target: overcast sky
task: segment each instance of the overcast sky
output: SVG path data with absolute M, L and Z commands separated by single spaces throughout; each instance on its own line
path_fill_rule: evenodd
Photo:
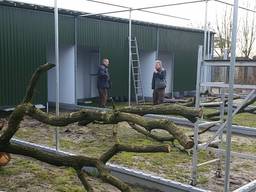
M 138 20 L 147 21 L 157 23 L 172 25 L 189 27 L 200 28 L 204 25 L 204 15 L 205 3 L 194 3 L 196 4 L 191 4 L 160 8 L 153 9 L 149 9 L 150 11 L 177 16 L 189 19 L 189 20 L 176 19 L 167 17 L 150 14 L 138 11 L 134 11 L 132 14 L 132 18 Z M 102 5 L 97 3 L 93 3 L 86 0 L 58 0 L 59 7 L 65 9 L 76 10 L 93 13 L 101 13 L 111 11 L 121 10 L 123 8 L 117 8 L 112 6 Z M 126 6 L 134 8 L 145 7 L 155 5 L 160 5 L 181 2 L 186 2 L 192 0 L 125 0 L 98 0 L 102 1 Z M 215 24 L 217 15 L 221 16 L 226 7 L 227 6 L 210 0 L 208 8 L 208 20 L 213 28 Z M 34 4 L 38 4 L 50 6 L 54 6 L 54 0 L 15 0 L 21 2 L 25 2 Z M 110 16 L 120 17 L 124 18 L 128 18 L 128 12 L 123 13 L 107 14 Z M 240 0 L 240 6 L 247 6 L 248 2 L 252 4 L 255 3 L 255 0 Z M 244 10 L 240 10 L 240 19 L 244 16 L 245 12 Z M 222 0 L 229 3 L 233 3 L 233 0 Z

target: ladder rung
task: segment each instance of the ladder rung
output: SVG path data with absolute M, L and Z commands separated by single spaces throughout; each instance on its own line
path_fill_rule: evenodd
M 197 167 L 198 167 L 209 164 L 214 163 L 218 161 L 220 161 L 220 159 L 214 159 L 212 160 L 198 164 L 197 163 Z
M 131 61 L 136 61 L 136 62 L 140 60 L 133 60 Z

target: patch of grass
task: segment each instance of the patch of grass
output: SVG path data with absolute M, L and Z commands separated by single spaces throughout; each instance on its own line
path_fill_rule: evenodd
M 239 114 L 238 114 L 234 117 L 233 122 L 234 124 L 243 125 L 241 126 L 255 127 L 256 129 L 256 115 L 248 113 L 241 113 Z
M 251 144 L 245 143 L 241 143 L 234 141 L 232 143 L 232 151 L 243 153 L 254 154 L 256 154 L 256 141 L 252 142 Z
M 76 192 L 84 191 L 73 169 L 61 168 L 53 167 L 32 159 L 14 156 L 14 160 L 7 166 L 0 169 L 0 174 L 1 180 L 0 185 L 0 189 L 11 191 L 16 191 L 22 186 L 24 186 L 32 191 L 38 191 L 35 188 L 45 189 L 45 191 L 59 191 L 63 192 L 67 191 Z M 146 172 L 166 178 L 185 183 L 190 183 L 191 177 L 191 172 L 192 156 L 180 151 L 179 149 L 172 147 L 170 153 L 121 153 L 112 158 L 111 162 L 128 167 L 142 170 Z M 85 127 L 79 127 L 75 124 L 69 126 L 71 132 L 64 132 L 65 128 L 60 129 L 60 146 L 61 150 L 93 157 L 97 157 L 110 148 L 114 143 L 114 139 L 112 135 L 112 126 L 108 125 L 90 124 Z M 29 128 L 33 122 L 29 118 L 17 133 L 17 137 L 33 142 L 52 146 L 54 142 L 54 127 L 44 125 L 40 124 L 35 127 Z M 120 123 L 118 129 L 118 136 L 122 144 L 130 144 L 142 146 L 155 144 L 159 145 L 159 142 L 154 141 L 139 133 L 130 128 L 127 123 Z M 256 141 L 249 143 L 243 140 L 233 141 L 233 150 L 239 152 L 256 153 Z M 215 170 L 215 165 L 204 166 L 199 168 L 198 181 L 200 186 L 207 186 L 209 178 L 211 178 L 212 170 Z M 199 154 L 199 163 L 215 158 L 213 154 L 202 150 Z M 239 114 L 235 119 L 240 124 L 245 118 Z M 181 128 L 186 134 L 190 134 L 193 129 Z M 253 168 L 249 164 L 244 164 L 244 169 L 249 170 Z M 164 135 L 165 131 L 158 131 L 153 133 L 159 135 Z M 103 183 L 94 186 L 100 189 L 102 184 Z M 252 121 L 252 116 L 244 121 Z M 18 181 L 13 184 L 13 181 L 18 177 Z M 139 188 L 133 191 L 144 191 Z M 208 137 L 208 133 L 203 136 Z M 211 112 L 209 109 L 205 112 Z M 25 179 L 21 179 L 25 175 Z
M 256 127 L 256 123 L 255 119 L 256 115 L 255 114 L 247 113 L 240 113 L 236 115 L 235 116 L 233 119 L 233 124 L 242 125 L 240 126 Z M 207 108 L 203 108 L 203 111 L 205 115 L 211 113 L 218 111 L 216 110 L 218 109 Z
M 16 156 L 13 156 L 12 161 L 6 166 L 0 168 L 0 176 L 1 180 L 0 185 L 0 189 L 3 190 L 19 191 L 21 187 L 25 187 L 29 191 L 36 191 L 32 188 L 40 188 L 45 185 L 45 191 L 70 191 L 79 192 L 84 190 L 80 183 L 76 177 L 76 174 L 74 170 L 69 168 L 62 169 L 52 166 L 47 166 L 47 165 L 35 160 Z

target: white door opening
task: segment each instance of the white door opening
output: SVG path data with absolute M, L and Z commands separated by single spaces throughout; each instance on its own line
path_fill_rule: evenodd
M 65 104 L 75 104 L 75 72 L 74 74 L 75 68 L 75 54 L 74 50 L 75 50 L 74 46 L 67 45 L 65 46 L 60 46 L 59 51 L 59 67 L 60 75 L 59 80 L 60 94 L 60 103 Z M 56 68 L 52 68 L 54 69 L 49 70 L 47 74 L 48 94 L 48 102 L 52 103 L 56 102 Z M 48 51 L 47 62 L 51 63 L 55 63 L 55 57 L 54 46 L 53 46 L 48 49 Z
M 86 101 L 86 100 L 98 97 L 97 82 L 97 74 L 98 66 L 100 62 L 99 55 L 99 50 L 97 49 L 91 49 L 80 47 L 78 47 L 77 54 L 77 59 L 76 88 L 76 95 L 77 103 L 80 104 Z
M 143 92 L 146 99 L 148 98 L 152 98 L 152 95 L 153 91 L 151 87 L 152 77 L 153 76 L 155 60 L 157 59 L 161 60 L 164 68 L 165 68 L 167 72 L 166 81 L 167 79 L 166 95 L 170 96 L 171 94 L 172 96 L 173 88 L 173 73 L 174 59 L 173 54 L 172 54 L 168 52 L 163 52 L 159 51 L 158 58 L 156 58 L 156 51 L 147 52 L 145 51 L 140 51 L 141 72 L 142 74 Z

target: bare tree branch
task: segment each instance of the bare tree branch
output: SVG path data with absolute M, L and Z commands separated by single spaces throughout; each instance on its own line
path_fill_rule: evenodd
M 87 192 L 94 192 L 93 188 L 90 184 L 87 179 L 88 177 L 88 175 L 84 172 L 81 170 L 77 170 L 77 175 L 84 187 Z
M 167 141 L 174 142 L 175 138 L 172 136 L 161 136 L 155 135 L 148 131 L 142 127 L 136 124 L 130 123 L 129 124 L 133 129 L 142 134 L 155 140 L 161 142 Z
M 54 66 L 53 64 L 46 64 L 39 67 L 33 75 L 31 79 L 25 96 L 21 104 L 17 106 L 10 116 L 8 122 L 8 127 L 3 133 L 0 138 L 0 151 L 34 158 L 43 162 L 53 165 L 71 167 L 75 169 L 78 177 L 87 191 L 93 191 L 93 188 L 88 181 L 87 175 L 80 170 L 85 166 L 94 167 L 98 170 L 101 179 L 115 186 L 123 192 L 130 192 L 132 191 L 130 187 L 122 181 L 111 175 L 105 165 L 105 163 L 115 155 L 121 152 L 151 153 L 160 152 L 170 153 L 170 145 L 166 144 L 158 145 L 139 146 L 120 144 L 117 133 L 118 133 L 117 123 L 125 121 L 132 125 L 134 129 L 143 134 L 155 129 L 159 129 L 167 131 L 167 136 L 163 137 L 159 137 L 152 134 L 146 134 L 150 137 L 159 141 L 172 141 L 175 139 L 186 149 L 191 149 L 193 146 L 193 141 L 178 127 L 172 122 L 162 119 L 151 119 L 141 116 L 147 113 L 163 114 L 172 114 L 181 115 L 191 120 L 201 116 L 203 111 L 177 105 L 162 105 L 151 107 L 146 106 L 135 108 L 122 108 L 118 110 L 114 108 L 113 110 L 106 111 L 95 109 L 85 109 L 65 115 L 57 116 L 48 114 L 39 109 L 37 109 L 30 103 L 32 100 L 35 87 L 40 75 Z M 11 139 L 18 130 L 21 122 L 26 115 L 27 115 L 43 123 L 50 125 L 62 127 L 78 122 L 80 125 L 84 125 L 94 121 L 97 121 L 110 124 L 114 124 L 113 131 L 113 135 L 115 140 L 115 144 L 98 158 L 94 158 L 82 155 L 75 155 L 65 154 L 44 150 L 38 146 L 33 146 L 12 142 Z
M 39 78 L 41 75 L 43 73 L 47 71 L 55 66 L 56 65 L 52 64 L 47 63 L 47 64 L 42 65 L 38 67 L 36 71 L 34 72 L 30 81 L 29 84 L 28 88 L 27 88 L 25 96 L 23 100 L 23 103 L 31 102 L 34 94 L 34 90 Z

